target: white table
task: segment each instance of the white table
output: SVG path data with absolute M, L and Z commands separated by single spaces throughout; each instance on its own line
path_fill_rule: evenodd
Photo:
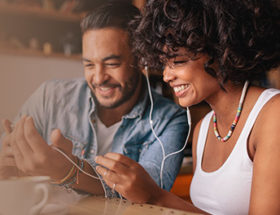
M 76 214 L 83 215 L 194 215 L 198 213 L 187 212 L 179 210 L 172 209 L 146 204 L 135 204 L 125 200 L 117 199 L 107 199 L 103 197 L 88 197 L 75 204 L 70 206 L 69 214 L 72 215 Z

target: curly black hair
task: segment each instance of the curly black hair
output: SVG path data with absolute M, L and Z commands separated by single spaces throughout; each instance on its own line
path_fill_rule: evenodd
M 134 52 L 139 56 L 142 67 L 146 64 L 150 67 L 157 70 L 162 70 L 166 60 L 172 56 L 172 52 L 177 51 L 179 47 L 183 47 L 195 56 L 199 53 L 207 54 L 210 59 L 205 65 L 205 71 L 219 80 L 222 85 L 229 80 L 237 84 L 243 83 L 246 80 L 252 81 L 262 79 L 268 70 L 279 66 L 280 29 L 279 26 L 279 9 L 273 0 L 149 0 L 144 8 L 142 16 L 138 16 L 130 25 L 134 30 Z M 216 61 L 219 66 L 219 70 L 214 70 L 211 66 Z

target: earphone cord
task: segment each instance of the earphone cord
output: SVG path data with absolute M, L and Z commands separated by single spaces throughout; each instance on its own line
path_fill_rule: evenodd
M 100 175 L 96 173 L 98 177 L 97 177 L 93 175 L 92 175 L 85 171 L 81 168 L 66 154 L 61 150 L 58 148 L 53 146 L 51 147 L 60 153 L 71 163 L 83 173 L 88 176 L 94 179 L 100 180 L 102 186 L 104 191 L 105 197 L 106 198 L 108 198 L 106 190 L 102 182 L 101 182 L 102 180 L 100 176 L 98 176 Z M 119 194 L 121 199 L 122 201 L 123 199 L 123 198 L 121 194 Z M 94 171 L 94 168 L 93 169 Z
M 150 99 L 151 105 L 151 107 L 149 115 L 149 121 L 152 132 L 154 136 L 158 141 L 161 147 L 162 151 L 162 155 L 163 157 L 160 169 L 160 187 L 163 188 L 163 171 L 165 160 L 169 157 L 178 153 L 182 152 L 186 146 L 190 135 L 191 127 L 191 117 L 190 112 L 188 106 L 186 111 L 187 113 L 187 118 L 189 126 L 187 137 L 183 146 L 180 150 L 173 152 L 169 154 L 165 155 L 165 152 L 164 147 L 162 142 L 157 135 L 154 130 L 153 125 L 152 117 L 153 107 L 153 99 L 152 97 L 150 83 L 148 75 L 148 70 L 147 66 L 145 66 L 145 70 L 146 74 L 145 75 L 148 87 L 148 91 Z
M 173 152 L 169 154 L 165 155 L 165 152 L 164 147 L 162 142 L 159 138 L 155 132 L 153 128 L 152 114 L 153 110 L 153 101 L 152 97 L 150 84 L 148 76 L 148 71 L 147 67 L 145 67 L 146 75 L 145 75 L 147 82 L 148 87 L 148 91 L 151 103 L 151 107 L 149 115 L 149 121 L 151 129 L 153 134 L 160 144 L 161 145 L 162 153 L 163 157 L 160 169 L 160 187 L 163 188 L 163 180 L 162 182 L 164 164 L 166 159 L 171 156 L 181 152 L 183 151 L 187 144 L 188 139 L 190 134 L 191 126 L 191 118 L 189 109 L 187 106 L 187 118 L 189 126 L 188 133 L 187 137 L 183 146 L 180 150 Z M 53 147 L 54 149 L 60 153 L 70 162 L 83 173 L 88 176 L 94 179 L 100 180 L 101 181 L 102 180 L 99 175 L 99 174 L 96 173 L 98 177 L 95 176 L 88 173 L 78 166 L 72 159 L 68 157 L 68 155 L 63 152 L 63 151 L 56 147 Z M 102 182 L 101 184 L 102 186 L 105 194 L 105 198 L 107 198 L 107 192 Z M 121 199 L 123 199 L 122 195 L 120 194 L 119 194 Z

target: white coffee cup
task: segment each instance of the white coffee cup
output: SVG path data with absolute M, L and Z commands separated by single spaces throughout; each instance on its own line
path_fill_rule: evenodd
M 47 176 L 32 176 L 28 177 L 17 178 L 6 180 L 0 180 L 0 215 L 37 215 L 41 210 L 46 203 L 48 199 L 49 193 L 49 184 L 48 182 L 50 178 Z

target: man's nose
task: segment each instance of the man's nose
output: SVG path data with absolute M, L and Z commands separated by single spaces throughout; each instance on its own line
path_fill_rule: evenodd
M 107 79 L 108 81 L 108 77 L 109 77 L 105 70 L 103 66 L 96 66 L 96 69 L 93 75 L 94 84 L 96 85 L 100 85 L 104 83 Z
M 174 74 L 173 68 L 168 67 L 170 66 L 165 66 L 163 73 L 163 80 L 168 83 L 169 82 L 174 80 L 175 78 L 176 80 L 175 72 Z

